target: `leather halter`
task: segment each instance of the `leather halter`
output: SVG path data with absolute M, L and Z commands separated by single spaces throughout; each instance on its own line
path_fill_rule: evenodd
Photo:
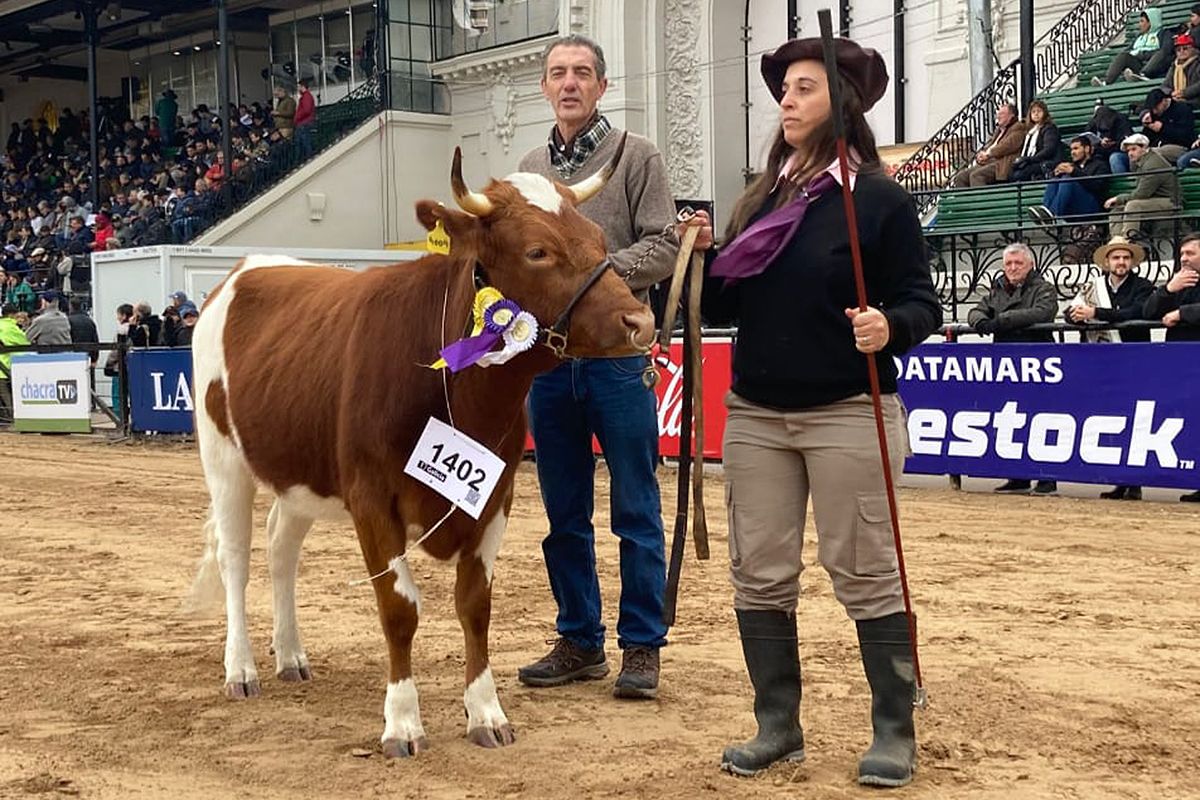
M 556 356 L 561 359 L 566 357 L 565 352 L 568 345 L 568 332 L 571 316 L 577 305 L 588 291 L 596 284 L 606 271 L 613 266 L 611 260 L 606 256 L 592 271 L 586 280 L 582 283 L 557 319 L 550 328 L 541 330 L 545 337 L 544 344 L 555 352 Z

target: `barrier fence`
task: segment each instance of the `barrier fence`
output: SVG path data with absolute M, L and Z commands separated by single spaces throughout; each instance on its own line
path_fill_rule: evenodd
M 1193 387 L 1200 385 L 1200 343 L 1096 344 L 1072 343 L 1004 344 L 945 342 L 923 344 L 897 360 L 900 395 L 907 408 L 911 452 L 904 471 L 921 474 L 967 474 L 979 477 L 1044 479 L 1103 484 L 1125 484 L 1192 489 L 1200 487 L 1196 464 L 1200 456 L 1200 410 Z M 131 349 L 121 371 L 129 410 L 115 415 L 133 432 L 192 433 L 193 397 L 190 349 Z M 62 354 L 43 353 L 14 356 L 14 395 L 31 382 L 35 414 L 64 413 L 67 406 L 76 409 L 87 356 L 81 352 L 68 361 L 57 361 Z M 733 337 L 708 334 L 703 343 L 705 458 L 720 460 L 725 419 L 724 397 L 730 387 Z M 681 346 L 673 346 L 656 387 L 661 454 L 678 456 L 682 383 Z M 1048 324 L 1037 327 L 1060 332 L 1078 330 L 1076 326 Z M 954 324 L 944 329 L 948 337 L 970 330 Z M 1145 322 L 1093 328 L 1148 327 Z M 48 429 L 26 421 L 18 430 Z M 77 381 L 74 394 L 64 381 Z

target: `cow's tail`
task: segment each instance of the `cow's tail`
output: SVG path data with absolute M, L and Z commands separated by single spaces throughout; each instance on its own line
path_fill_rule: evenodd
M 204 550 L 198 565 L 197 572 L 192 584 L 186 604 L 188 610 L 195 613 L 216 613 L 223 609 L 224 601 L 224 589 L 217 559 L 217 532 L 216 521 L 211 505 L 203 528 L 205 540 Z

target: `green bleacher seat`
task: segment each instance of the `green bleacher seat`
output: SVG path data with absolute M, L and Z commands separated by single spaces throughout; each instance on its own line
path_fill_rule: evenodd
M 1092 77 L 1103 77 L 1113 59 L 1118 54 L 1129 47 L 1137 36 L 1137 20 L 1141 13 L 1140 9 L 1129 14 L 1126 23 L 1125 37 L 1121 45 L 1088 52 L 1081 56 L 1078 62 L 1078 84 L 1089 84 Z M 1187 22 L 1194 0 L 1169 0 L 1169 2 L 1150 4 L 1162 9 L 1162 16 L 1164 27 L 1173 27 Z

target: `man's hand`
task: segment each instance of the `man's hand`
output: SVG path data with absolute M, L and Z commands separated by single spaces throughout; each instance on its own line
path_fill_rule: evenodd
M 864 312 L 854 308 L 845 308 L 845 314 L 852 322 L 856 348 L 863 353 L 874 353 L 883 349 L 890 339 L 890 328 L 886 316 L 876 308 L 868 307 Z
M 1094 319 L 1096 315 L 1096 311 L 1095 306 L 1085 305 L 1071 307 L 1067 310 L 1073 322 L 1081 322 L 1087 320 Z
M 1111 197 L 1106 200 L 1104 204 L 1104 208 L 1110 209 L 1116 206 L 1118 202 L 1117 197 Z
M 996 330 L 996 321 L 991 318 L 985 318 L 976 322 L 973 327 L 976 333 L 983 335 L 994 334 Z
M 1116 143 L 1114 140 L 1108 137 L 1101 137 L 1100 144 L 1106 149 L 1113 147 Z
M 677 236 L 682 239 L 683 235 L 688 227 L 699 227 L 700 231 L 695 241 L 694 250 L 701 251 L 711 248 L 713 244 L 713 229 L 708 213 L 699 209 L 689 221 L 679 224 L 676 229 Z
M 1162 323 L 1168 328 L 1173 327 L 1179 324 L 1181 320 L 1181 313 L 1178 309 L 1167 313 L 1162 319 Z
M 1073 164 L 1065 162 L 1055 166 L 1054 171 L 1054 175 L 1067 175 L 1072 173 L 1073 169 Z
M 1167 291 L 1171 293 L 1177 293 L 1194 286 L 1200 281 L 1200 273 L 1186 268 L 1180 270 L 1171 277 L 1166 286 Z
M 1178 101 L 1182 101 L 1184 98 L 1182 91 L 1176 90 L 1171 95 L 1172 99 Z
M 1162 130 L 1163 124 L 1161 121 L 1152 121 L 1145 126 L 1156 132 L 1160 132 Z

